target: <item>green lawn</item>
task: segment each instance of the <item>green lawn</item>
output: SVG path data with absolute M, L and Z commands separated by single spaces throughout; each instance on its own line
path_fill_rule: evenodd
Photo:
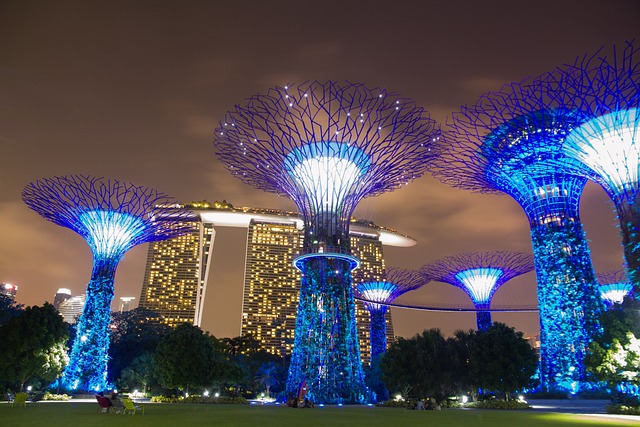
M 535 427 L 544 426 L 607 426 L 640 425 L 640 420 L 627 420 L 587 416 L 520 411 L 456 410 L 430 411 L 412 411 L 394 408 L 356 407 L 327 407 L 311 409 L 297 409 L 280 406 L 236 405 L 156 404 L 145 404 L 145 415 L 96 414 L 97 403 L 76 403 L 72 402 L 58 403 L 43 402 L 36 404 L 28 404 L 26 408 L 12 408 L 6 404 L 0 404 L 0 424 L 4 427 L 21 426 L 72 427 L 111 426 L 128 426 L 179 427 L 184 425 L 195 426 L 249 426 L 290 427 L 340 426 L 393 427 L 416 426 L 488 426 L 492 427 L 499 426 Z

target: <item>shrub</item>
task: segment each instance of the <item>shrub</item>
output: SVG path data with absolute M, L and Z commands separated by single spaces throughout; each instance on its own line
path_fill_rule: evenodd
M 470 403 L 465 406 L 478 409 L 488 409 L 511 410 L 516 410 L 531 409 L 531 407 L 525 402 L 517 400 L 506 401 L 502 400 L 492 400 L 487 400 Z
M 611 404 L 606 406 L 606 412 L 610 414 L 635 415 L 640 415 L 640 406 L 629 406 L 618 404 Z
M 66 401 L 71 399 L 71 396 L 70 396 L 66 394 L 53 394 L 49 392 L 45 392 L 42 398 L 42 400 L 49 401 Z
M 208 404 L 248 404 L 248 401 L 243 397 L 229 397 L 225 396 L 215 397 L 204 397 L 197 395 L 192 395 L 188 397 L 180 397 L 172 396 L 168 397 L 164 396 L 155 396 L 151 398 L 151 402 L 164 403 L 185 403 Z

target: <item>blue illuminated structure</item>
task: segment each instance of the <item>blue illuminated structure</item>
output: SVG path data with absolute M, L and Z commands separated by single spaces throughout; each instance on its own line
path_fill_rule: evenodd
M 584 122 L 586 116 L 582 112 L 565 108 L 549 99 L 545 80 L 531 79 L 522 83 L 505 85 L 500 91 L 483 95 L 475 105 L 462 107 L 460 111 L 453 114 L 444 146 L 446 151 L 437 163 L 436 175 L 444 182 L 457 187 L 484 193 L 506 193 L 513 197 L 523 209 L 529 220 L 537 281 L 540 316 L 541 360 L 540 372 L 542 388 L 576 392 L 585 377 L 583 361 L 592 336 L 600 330 L 598 319 L 603 308 L 586 238 L 579 216 L 579 201 L 587 179 L 560 166 L 563 158 L 562 144 L 567 134 Z
M 299 386 L 306 383 L 309 397 L 319 403 L 362 402 L 371 398 L 365 386 L 356 328 L 351 270 L 360 262 L 350 254 L 349 220 L 358 202 L 364 198 L 393 190 L 424 174 L 434 154 L 433 148 L 439 135 L 434 122 L 410 101 L 381 89 L 369 89 L 360 84 L 341 84 L 330 82 L 309 82 L 295 86 L 275 87 L 264 94 L 251 97 L 244 106 L 236 106 L 215 131 L 214 147 L 219 158 L 233 174 L 245 182 L 262 190 L 287 195 L 296 203 L 304 222 L 304 253 L 294 261 L 302 273 L 295 337 L 286 390 L 289 395 L 297 395 Z
M 597 274 L 599 285 L 600 295 L 608 309 L 616 304 L 621 304 L 625 297 L 634 297 L 633 286 L 629 281 L 626 272 L 622 270 L 618 270 L 616 271 L 612 271 L 600 273 Z
M 451 284 L 463 290 L 471 299 L 476 309 L 478 331 L 486 331 L 492 324 L 490 309 L 492 297 L 499 287 L 514 277 L 530 272 L 534 269 L 533 256 L 527 253 L 504 251 L 476 253 L 465 253 L 446 257 L 423 266 L 420 271 L 427 279 Z
M 107 366 L 109 342 L 110 308 L 114 293 L 114 281 L 117 265 L 127 251 L 138 244 L 171 238 L 190 231 L 185 222 L 193 219 L 190 213 L 181 209 L 171 210 L 166 207 L 174 205 L 174 201 L 162 193 L 132 184 L 92 177 L 71 175 L 38 180 L 27 185 L 22 192 L 22 199 L 29 207 L 48 220 L 77 232 L 85 239 L 92 251 L 93 259 L 93 268 L 86 292 L 86 301 L 82 314 L 78 320 L 69 363 L 60 382 L 63 387 L 71 390 L 102 391 L 110 387 L 107 381 Z M 156 206 L 164 206 L 162 210 L 156 210 Z
M 564 141 L 563 150 L 567 160 L 564 166 L 600 184 L 613 201 L 619 220 L 623 247 L 630 283 L 634 286 L 636 293 L 640 292 L 640 97 L 640 53 L 633 43 L 628 43 L 621 53 L 614 48 L 608 56 L 605 51 L 579 59 L 572 66 L 564 66 L 549 75 L 549 94 L 566 108 L 579 109 L 587 116 L 586 122 L 572 131 Z
M 388 309 L 387 305 L 404 293 L 417 289 L 429 282 L 419 272 L 411 269 L 395 268 L 390 267 L 386 269 L 386 277 L 384 281 L 365 282 L 356 284 L 354 289 L 356 298 L 361 299 L 370 315 L 371 365 L 377 360 L 386 352 L 387 346 L 386 326 L 385 315 Z

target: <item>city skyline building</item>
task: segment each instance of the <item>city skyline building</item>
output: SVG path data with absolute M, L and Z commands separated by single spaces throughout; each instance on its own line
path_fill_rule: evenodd
M 373 398 L 365 384 L 356 326 L 352 274 L 360 261 L 351 254 L 349 232 L 350 218 L 361 199 L 393 190 L 423 175 L 435 153 L 431 149 L 440 135 L 435 122 L 411 101 L 379 88 L 371 89 L 361 84 L 311 81 L 296 85 L 272 88 L 265 93 L 256 95 L 227 113 L 214 134 L 214 149 L 219 159 L 235 177 L 261 190 L 286 195 L 296 204 L 304 224 L 303 252 L 294 262 L 301 271 L 301 283 L 293 350 L 286 389 L 289 395 L 300 395 L 302 389 L 318 403 L 362 403 Z
M 139 306 L 156 312 L 172 320 L 164 322 L 174 326 L 183 321 L 195 323 L 202 317 L 210 260 L 209 253 L 214 246 L 216 230 L 220 227 L 237 227 L 247 229 L 242 308 L 238 312 L 239 335 L 251 334 L 265 350 L 278 355 L 290 354 L 293 344 L 300 285 L 300 273 L 293 265 L 294 258 L 302 251 L 303 223 L 298 213 L 269 209 L 234 207 L 225 201 L 211 203 L 202 201 L 184 205 L 199 216 L 199 222 L 194 224 L 194 230 L 206 230 L 203 234 L 193 230 L 193 236 L 183 236 L 150 245 L 144 282 Z M 355 280 L 376 280 L 384 274 L 383 245 L 407 247 L 417 244 L 414 240 L 391 229 L 379 226 L 367 221 L 352 220 L 351 244 L 361 261 L 360 273 Z M 356 311 L 358 335 L 360 339 L 362 360 L 368 362 L 370 350 L 368 313 L 363 304 L 357 300 Z M 390 343 L 394 338 L 392 320 L 387 313 L 387 336 Z M 176 309 L 162 303 L 170 298 L 184 302 Z M 147 295 L 167 295 L 151 302 Z M 190 284 L 189 286 L 176 286 L 177 281 Z M 200 286 L 196 289 L 197 278 L 201 279 Z M 176 266 L 181 266 L 181 273 L 176 271 Z M 197 310 L 195 301 L 201 301 Z
M 125 312 L 132 310 L 134 305 L 135 297 L 129 297 L 131 296 L 127 297 L 120 297 L 119 311 L 120 313 Z
M 0 292 L 5 295 L 14 300 L 15 300 L 16 294 L 17 294 L 18 286 L 11 283 L 4 283 L 0 284 Z
M 72 325 L 76 324 L 79 318 L 83 311 L 85 304 L 87 295 L 83 294 L 78 296 L 71 296 L 60 303 L 58 311 L 66 322 Z
M 59 288 L 54 297 L 54 299 L 53 304 L 54 308 L 59 309 L 61 303 L 70 298 L 71 298 L 72 294 L 71 295 L 71 290 L 67 288 Z

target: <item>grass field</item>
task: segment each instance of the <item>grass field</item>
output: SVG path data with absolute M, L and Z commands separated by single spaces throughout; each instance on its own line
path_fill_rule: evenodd
M 238 405 L 156 404 L 145 404 L 145 415 L 96 414 L 97 403 L 44 402 L 36 404 L 28 404 L 26 408 L 13 408 L 6 404 L 0 405 L 0 425 L 4 427 L 23 426 L 65 427 L 74 426 L 82 427 L 103 426 L 152 426 L 156 427 L 205 426 L 222 426 L 321 427 L 345 426 L 386 427 L 424 426 L 472 426 L 477 427 L 514 426 L 518 427 L 563 426 L 613 426 L 640 425 L 640 420 L 629 420 L 589 416 L 525 411 L 455 410 L 431 411 L 409 411 L 404 409 L 365 407 L 326 407 L 311 409 L 297 409 L 280 406 Z

